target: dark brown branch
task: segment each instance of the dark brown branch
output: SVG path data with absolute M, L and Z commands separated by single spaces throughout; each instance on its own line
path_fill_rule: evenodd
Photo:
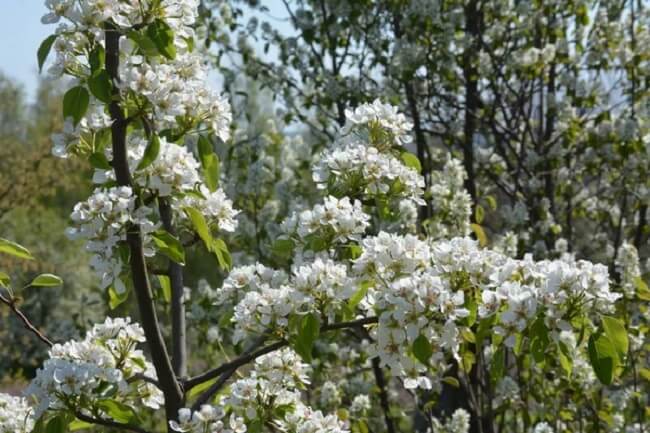
M 131 431 L 137 433 L 149 433 L 148 431 L 138 426 L 130 424 L 121 423 L 110 420 L 92 417 L 81 413 L 77 411 L 74 415 L 80 420 L 89 423 L 103 426 L 120 430 Z
M 395 433 L 395 427 L 392 419 L 390 416 L 390 411 L 387 388 L 387 384 L 385 378 L 384 373 L 380 365 L 380 361 L 378 357 L 372 358 L 372 365 L 376 383 L 379 389 L 380 402 L 384 416 L 386 427 L 388 433 Z
M 187 356 L 186 329 L 185 306 L 183 302 L 184 291 L 183 274 L 183 266 L 169 259 L 168 271 L 168 275 L 170 279 L 171 291 L 171 321 L 172 343 L 172 364 L 176 377 L 187 377 Z M 175 231 L 172 219 L 173 219 L 172 210 L 167 200 L 160 198 L 159 208 L 161 219 L 165 230 L 175 236 Z
M 183 393 L 174 373 L 172 366 L 160 328 L 147 271 L 147 266 L 143 250 L 143 243 L 140 228 L 138 225 L 129 228 L 127 235 L 127 241 L 130 251 L 130 265 L 136 298 L 142 324 L 162 391 L 164 395 L 167 419 L 175 419 L 183 403 Z M 109 110 L 112 122 L 111 129 L 113 156 L 113 166 L 117 182 L 121 186 L 132 186 L 130 170 L 128 165 L 126 141 L 127 124 L 123 110 L 120 104 L 120 92 L 118 87 L 114 85 L 112 101 L 109 106 Z M 116 84 L 119 80 L 120 33 L 108 24 L 105 33 L 105 57 L 106 69 L 112 82 Z
M 197 376 L 191 378 L 184 382 L 184 389 L 187 391 L 200 384 L 219 376 L 224 373 L 234 369 L 234 370 L 252 361 L 261 356 L 279 349 L 289 344 L 286 340 L 281 340 L 261 348 L 244 354 L 232 361 L 225 363 L 214 369 Z M 377 322 L 377 317 L 370 317 L 348 322 L 343 322 L 321 326 L 321 332 L 324 332 L 373 324 Z
M 55 344 L 39 330 L 35 327 L 22 311 L 17 307 L 14 299 L 10 299 L 0 294 L 0 301 L 8 306 L 11 310 L 21 321 L 26 329 L 33 333 L 37 338 L 50 347 L 51 347 Z

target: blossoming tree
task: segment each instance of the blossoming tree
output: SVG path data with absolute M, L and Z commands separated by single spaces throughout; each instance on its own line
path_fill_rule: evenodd
M 79 339 L 61 342 L 45 334 L 21 311 L 16 283 L 0 273 L 1 299 L 42 343 L 50 346 L 49 356 L 21 398 L 0 394 L 0 432 L 59 432 L 100 427 L 130 432 L 269 432 L 321 433 L 383 431 L 481 432 L 530 431 L 642 431 L 647 428 L 643 390 L 647 388 L 647 305 L 630 303 L 634 296 L 647 299 L 647 291 L 631 294 L 611 284 L 607 267 L 565 255 L 556 260 L 534 260 L 529 254 L 518 259 L 484 246 L 479 225 L 474 227 L 478 240 L 470 239 L 471 198 L 463 187 L 465 172 L 456 160 L 448 158 L 443 170 L 432 174 L 428 198 L 450 209 L 433 217 L 428 235 L 417 234 L 418 211 L 426 202 L 420 159 L 409 151 L 413 125 L 395 107 L 378 101 L 345 110 L 343 127 L 310 167 L 319 196 L 315 206 L 296 210 L 287 217 L 273 243 L 274 261 L 246 263 L 230 252 L 227 241 L 238 232 L 237 211 L 222 188 L 217 148 L 230 139 L 230 104 L 207 86 L 207 69 L 195 37 L 198 0 L 47 0 L 44 22 L 62 22 L 37 52 L 41 66 L 53 49 L 52 75 L 73 77 L 63 99 L 64 131 L 53 138 L 54 155 L 87 160 L 93 167 L 94 192 L 73 209 L 68 237 L 82 240 L 93 256 L 91 264 L 112 308 L 134 300 L 139 324 L 128 318 L 107 318 Z M 209 253 L 214 263 L 209 271 L 222 281 L 213 289 L 206 281 L 186 291 L 183 271 L 197 249 Z M 463 391 L 463 408 L 447 411 L 441 393 L 449 387 Z M 29 250 L 3 238 L 0 252 L 30 260 Z M 53 274 L 42 274 L 27 286 L 56 286 L 63 282 Z M 632 394 L 636 405 L 612 406 L 619 389 Z M 188 339 L 196 326 L 204 345 L 198 348 Z

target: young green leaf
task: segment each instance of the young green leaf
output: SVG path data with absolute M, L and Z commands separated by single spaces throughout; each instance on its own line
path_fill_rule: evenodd
M 316 315 L 312 313 L 304 316 L 301 321 L 298 328 L 298 333 L 294 341 L 294 350 L 307 362 L 311 362 L 312 358 L 312 353 L 314 344 L 320 333 L 320 324 Z
M 91 74 L 93 75 L 105 66 L 105 48 L 101 45 L 97 44 L 95 48 L 91 52 L 89 56 L 89 62 L 91 69 Z
M 412 350 L 415 357 L 423 364 L 428 365 L 430 359 L 433 354 L 433 349 L 428 339 L 424 336 L 420 334 L 414 341 L 412 345 Z
M 45 429 L 45 433 L 67 433 L 67 428 L 68 423 L 66 420 L 64 415 L 61 414 L 54 417 L 49 420 Z
M 63 114 L 65 119 L 72 118 L 75 125 L 78 124 L 86 113 L 89 105 L 89 94 L 85 87 L 81 86 L 77 86 L 68 90 L 65 94 L 63 100 Z
M 52 287 L 59 286 L 63 284 L 63 280 L 59 277 L 55 275 L 47 273 L 39 275 L 28 285 L 34 287 Z
M 9 275 L 5 273 L 0 271 L 0 287 L 4 287 L 5 288 L 9 286 L 10 282 L 10 277 Z
M 615 370 L 619 363 L 617 352 L 613 344 L 605 334 L 599 332 L 590 336 L 588 343 L 588 354 L 593 370 L 600 382 L 606 385 L 610 385 L 614 378 Z
M 155 44 L 149 37 L 142 33 L 136 31 L 132 31 L 127 34 L 128 38 L 135 42 L 137 46 L 142 54 L 148 57 L 154 57 L 160 54 Z
M 420 162 L 417 156 L 409 152 L 404 152 L 402 153 L 401 153 L 400 157 L 402 161 L 406 166 L 415 170 L 419 173 L 423 172 L 422 171 L 422 167 Z
M 182 245 L 180 241 L 165 230 L 158 230 L 152 234 L 152 238 L 159 252 L 166 256 L 170 259 L 179 264 L 184 265 L 185 261 L 185 253 Z
M 155 45 L 158 51 L 165 57 L 172 60 L 176 57 L 176 49 L 174 45 L 174 35 L 173 31 L 167 23 L 161 19 L 157 19 L 147 27 L 146 33 L 147 35 Z
M 214 247 L 214 243 L 212 235 L 209 226 L 202 213 L 198 210 L 191 207 L 187 207 L 183 209 L 190 220 L 196 232 L 209 250 L 210 250 Z
M 128 291 L 124 291 L 123 293 L 118 293 L 114 286 L 110 286 L 108 289 L 109 303 L 109 307 L 112 311 L 125 302 L 128 298 Z
M 160 151 L 160 141 L 159 137 L 155 134 L 153 134 L 150 139 L 145 149 L 144 154 L 136 169 L 137 170 L 141 170 L 147 167 L 153 163 L 156 159 Z
M 167 304 L 171 302 L 171 283 L 170 278 L 166 275 L 157 275 L 158 280 L 161 287 L 163 298 Z
M 20 245 L 16 243 L 0 237 L 0 253 L 8 254 L 23 259 L 34 260 L 34 258 L 28 250 Z
M 208 139 L 204 136 L 200 134 L 198 144 L 199 157 L 203 171 L 205 183 L 210 191 L 214 191 L 218 188 L 220 169 L 220 164 L 218 156 L 213 152 L 212 145 Z
M 137 422 L 137 416 L 134 410 L 129 406 L 123 403 L 113 400 L 103 400 L 98 403 L 99 407 L 105 412 L 115 421 L 122 423 L 133 423 Z
M 482 227 L 478 224 L 472 223 L 470 226 L 476 237 L 479 242 L 480 246 L 484 247 L 488 244 L 488 239 Z
M 374 286 L 374 281 L 367 280 L 369 281 L 364 281 L 360 283 L 359 287 L 349 300 L 347 305 L 353 310 L 363 299 L 366 295 L 370 287 Z
M 601 318 L 603 327 L 605 334 L 612 343 L 617 352 L 620 360 L 624 360 L 628 352 L 629 344 L 628 336 L 624 325 L 622 321 L 613 317 L 603 315 Z
M 109 162 L 107 158 L 103 152 L 95 152 L 90 155 L 88 159 L 89 162 L 93 168 L 101 169 L 106 170 L 110 170 L 112 167 Z
M 232 258 L 230 254 L 229 250 L 225 242 L 221 239 L 213 239 L 211 248 L 208 249 L 214 253 L 217 258 L 220 268 L 224 270 L 229 270 L 232 266 Z
M 111 94 L 112 87 L 111 83 L 110 78 L 106 70 L 99 70 L 91 76 L 88 80 L 88 86 L 91 92 L 96 98 L 102 102 L 106 103 L 110 103 L 112 95 Z
M 38 49 L 37 54 L 38 65 L 39 69 L 39 73 L 41 72 L 44 64 L 50 52 L 52 47 L 58 36 L 58 35 L 54 34 L 47 37 L 41 44 Z

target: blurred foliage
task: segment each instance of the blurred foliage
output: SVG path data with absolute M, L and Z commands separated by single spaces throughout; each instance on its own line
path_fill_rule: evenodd
M 52 157 L 50 135 L 63 127 L 60 112 L 61 96 L 57 87 L 51 82 L 41 81 L 34 105 L 28 102 L 21 87 L 0 73 L 0 192 L 0 237 L 8 238 L 27 246 L 38 260 L 32 261 L 15 260 L 6 255 L 0 255 L 0 268 L 10 272 L 15 290 L 21 298 L 21 307 L 37 326 L 56 341 L 69 339 L 104 313 L 104 307 L 87 266 L 88 257 L 80 244 L 69 241 L 64 234 L 71 208 L 90 190 L 86 168 L 81 161 L 63 160 Z M 0 388 L 14 390 L 26 378 L 31 377 L 46 355 L 46 347 L 25 330 L 20 322 L 5 308 L 0 308 Z M 37 274 L 44 272 L 54 273 L 61 276 L 65 283 L 63 287 L 20 289 Z

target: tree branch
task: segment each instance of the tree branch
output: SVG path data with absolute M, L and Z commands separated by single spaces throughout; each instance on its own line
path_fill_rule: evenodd
M 148 431 L 138 426 L 133 425 L 129 424 L 119 423 L 114 421 L 97 418 L 82 414 L 83 413 L 76 411 L 75 416 L 80 420 L 89 423 L 117 429 L 122 430 L 131 431 L 137 433 L 149 433 Z
M 8 306 L 11 310 L 21 321 L 26 329 L 33 333 L 37 338 L 50 347 L 51 347 L 55 344 L 40 331 L 36 328 L 21 310 L 17 307 L 14 299 L 10 299 L 0 294 L 0 301 Z
M 172 346 L 172 366 L 177 377 L 187 377 L 187 356 L 186 329 L 185 306 L 183 302 L 184 291 L 183 274 L 183 267 L 179 264 L 170 259 L 168 267 L 168 275 L 170 279 L 171 291 L 171 318 Z M 160 199 L 159 208 L 161 219 L 165 230 L 172 235 L 176 235 L 172 220 L 173 218 L 171 207 L 166 199 Z
M 225 363 L 214 369 L 197 376 L 191 378 L 184 382 L 184 388 L 186 391 L 198 385 L 219 376 L 219 379 L 204 393 L 198 397 L 197 402 L 202 401 L 198 405 L 208 401 L 223 385 L 232 374 L 234 374 L 238 368 L 254 360 L 259 357 L 272 352 L 288 345 L 287 340 L 281 340 L 261 348 L 245 353 L 235 360 Z M 351 321 L 321 326 L 321 332 L 325 332 L 342 329 L 351 328 L 377 323 L 378 317 L 369 317 Z
M 160 328 L 147 271 L 147 266 L 143 250 L 143 244 L 140 227 L 135 225 L 129 228 L 127 235 L 127 240 L 130 250 L 130 265 L 135 293 L 143 327 L 154 365 L 165 400 L 166 415 L 168 419 L 175 419 L 179 410 L 183 404 L 183 393 L 174 373 L 172 366 Z M 109 106 L 109 110 L 112 122 L 111 129 L 113 156 L 113 166 L 117 182 L 121 186 L 132 186 L 131 176 L 127 157 L 126 134 L 127 123 L 120 102 L 120 92 L 118 87 L 114 84 L 112 101 Z M 106 69 L 113 83 L 117 84 L 119 80 L 120 33 L 108 24 L 105 31 L 105 57 Z

